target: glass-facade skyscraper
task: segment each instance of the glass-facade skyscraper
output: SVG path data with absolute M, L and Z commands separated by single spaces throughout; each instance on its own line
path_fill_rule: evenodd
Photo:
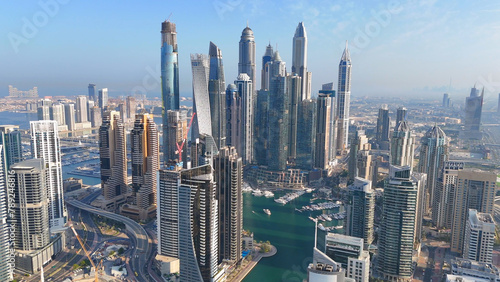
M 210 106 L 210 111 L 212 127 L 212 135 L 218 148 L 226 147 L 226 90 L 221 50 L 212 42 L 210 42 L 209 53 L 209 74 L 208 87 Z
M 352 65 L 349 51 L 346 42 L 346 46 L 339 64 L 338 79 L 337 104 L 337 108 L 336 115 L 338 124 L 337 127 L 337 137 L 336 145 L 337 153 L 341 153 L 347 149 L 348 143 L 349 117 L 350 102 L 350 98 L 351 74 L 351 69 Z
M 176 26 L 175 24 L 167 20 L 167 21 L 162 22 L 161 39 L 161 80 L 162 102 L 163 132 L 163 141 L 164 153 L 167 149 L 168 131 L 168 119 L 167 112 L 170 110 L 179 110 L 179 77 L 178 52 Z M 168 154 L 164 154 L 164 163 L 168 163 Z
M 296 74 L 301 77 L 300 94 L 301 100 L 310 99 L 311 97 L 311 73 L 307 71 L 307 35 L 305 27 L 302 21 L 297 26 L 293 39 L 292 74 Z
M 238 74 L 246 73 L 250 78 L 253 85 L 257 85 L 256 82 L 256 62 L 255 49 L 256 47 L 254 35 L 252 29 L 247 26 L 242 32 L 239 44 L 239 53 Z

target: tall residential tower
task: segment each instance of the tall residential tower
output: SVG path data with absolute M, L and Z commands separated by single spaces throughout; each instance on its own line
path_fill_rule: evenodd
M 347 149 L 348 143 L 349 117 L 351 85 L 351 67 L 352 67 L 350 55 L 346 41 L 346 46 L 339 64 L 338 81 L 337 103 L 337 107 L 336 116 L 338 125 L 337 126 L 337 139 L 336 143 L 337 153 L 341 153 Z
M 293 39 L 293 44 L 292 67 L 292 74 L 296 74 L 301 77 L 301 81 L 300 100 L 311 99 L 311 72 L 307 72 L 307 37 L 306 30 L 302 21 L 297 26 Z

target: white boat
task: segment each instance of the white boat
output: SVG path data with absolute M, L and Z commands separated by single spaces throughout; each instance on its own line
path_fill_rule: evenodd
M 267 215 L 271 215 L 271 213 L 269 209 L 263 209 L 263 210 Z
M 274 193 L 270 191 L 264 191 L 263 194 L 266 198 L 270 198 L 274 197 Z
M 253 191 L 252 195 L 255 196 L 259 197 L 263 195 L 262 191 L 259 189 L 257 189 Z

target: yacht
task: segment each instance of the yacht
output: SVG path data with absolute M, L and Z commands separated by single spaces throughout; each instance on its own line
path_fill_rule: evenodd
M 271 213 L 269 209 L 263 209 L 263 210 L 267 215 L 271 215 Z

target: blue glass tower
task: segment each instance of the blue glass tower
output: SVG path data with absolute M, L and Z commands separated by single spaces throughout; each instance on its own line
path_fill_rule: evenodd
M 175 24 L 169 21 L 162 22 L 161 39 L 162 44 L 161 47 L 161 80 L 162 102 L 163 132 L 163 139 L 164 153 L 166 150 L 168 137 L 167 136 L 168 123 L 167 110 L 179 110 L 179 79 L 178 56 L 178 51 L 176 33 L 176 28 Z M 168 154 L 164 154 L 165 164 L 168 160 L 166 159 Z

